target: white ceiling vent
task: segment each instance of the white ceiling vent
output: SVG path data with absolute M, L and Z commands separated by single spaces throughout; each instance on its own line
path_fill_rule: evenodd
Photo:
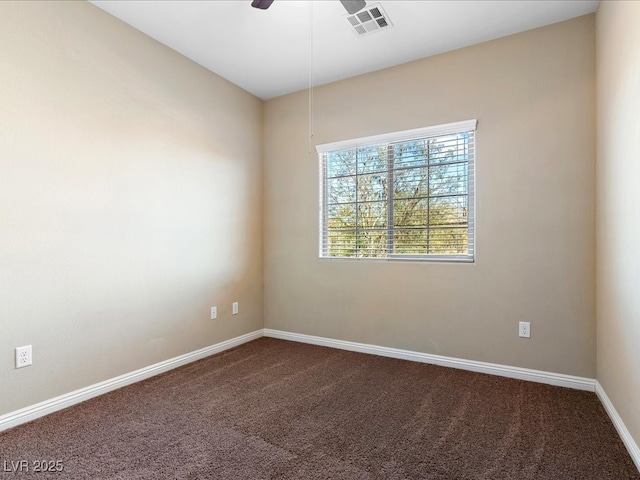
M 352 15 L 347 15 L 346 20 L 357 36 L 361 36 L 381 30 L 392 26 L 388 16 L 380 4 L 375 4 L 367 7 Z

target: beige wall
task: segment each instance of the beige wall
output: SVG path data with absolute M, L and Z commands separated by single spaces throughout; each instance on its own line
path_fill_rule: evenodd
M 595 140 L 595 62 L 594 15 L 588 16 L 316 88 L 314 145 L 387 132 L 477 118 L 477 260 L 475 264 L 329 261 L 318 261 L 318 161 L 313 149 L 309 150 L 306 91 L 265 102 L 265 321 L 268 328 L 590 377 L 595 377 Z M 518 339 L 518 321 L 531 321 L 532 339 Z
M 591 377 L 595 376 L 594 74 L 595 68 L 593 15 L 317 88 L 315 92 L 315 144 L 477 117 L 477 260 L 475 264 L 407 263 L 362 263 L 318 260 L 318 167 L 313 145 L 309 148 L 306 91 L 265 102 L 261 101 L 85 2 L 0 2 L 0 323 L 0 386 L 1 414 L 266 326 L 290 331 Z M 14 347 L 33 344 L 34 366 L 17 370 L 12 367 Z M 517 321 L 532 322 L 532 339 L 517 339 Z M 209 321 L 209 306 L 219 305 L 219 321 Z M 230 302 L 240 301 L 240 316 L 231 317 Z
M 602 1 L 598 7 L 596 28 L 597 36 L 597 180 L 597 377 L 637 444 L 640 444 L 640 254 L 638 247 L 640 229 L 640 55 L 640 2 Z
M 262 327 L 262 102 L 86 2 L 0 2 L 0 386 L 0 414 L 20 408 Z M 14 370 L 14 347 L 33 344 L 34 366 Z M 209 321 L 209 307 L 215 304 L 219 309 L 219 321 Z M 231 317 L 231 301 L 240 301 L 240 315 Z

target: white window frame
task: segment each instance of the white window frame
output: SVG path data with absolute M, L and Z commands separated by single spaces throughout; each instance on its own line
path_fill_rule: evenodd
M 319 159 L 320 195 L 319 258 L 325 260 L 386 261 L 404 260 L 415 261 L 437 261 L 471 263 L 475 261 L 475 162 L 476 158 L 475 149 L 475 131 L 477 127 L 477 119 L 463 121 L 434 126 L 364 137 L 355 139 L 324 144 L 316 146 Z M 327 249 L 326 245 L 327 221 L 326 213 L 327 209 L 327 184 L 325 159 L 327 153 L 360 147 L 371 146 L 423 139 L 460 133 L 472 132 L 468 164 L 468 214 L 467 218 L 468 236 L 468 254 L 449 255 L 428 254 L 414 255 L 390 253 L 385 257 L 335 257 L 326 255 Z M 389 230 L 395 229 L 392 225 L 386 225 Z

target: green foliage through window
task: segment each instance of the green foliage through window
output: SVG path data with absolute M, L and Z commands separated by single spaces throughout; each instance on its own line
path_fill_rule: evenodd
M 459 132 L 396 142 L 359 146 L 321 153 L 321 257 L 356 258 L 404 258 L 473 260 L 473 186 L 474 130 Z

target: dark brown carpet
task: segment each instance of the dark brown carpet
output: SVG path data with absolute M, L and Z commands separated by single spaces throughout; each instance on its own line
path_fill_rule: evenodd
M 0 434 L 0 480 L 28 477 L 67 479 L 445 479 L 550 479 L 639 480 L 640 476 L 595 394 L 429 365 L 264 338 L 86 402 Z M 62 461 L 65 471 L 57 474 L 33 473 L 34 460 Z M 2 472 L 23 459 L 29 463 L 29 473 Z

